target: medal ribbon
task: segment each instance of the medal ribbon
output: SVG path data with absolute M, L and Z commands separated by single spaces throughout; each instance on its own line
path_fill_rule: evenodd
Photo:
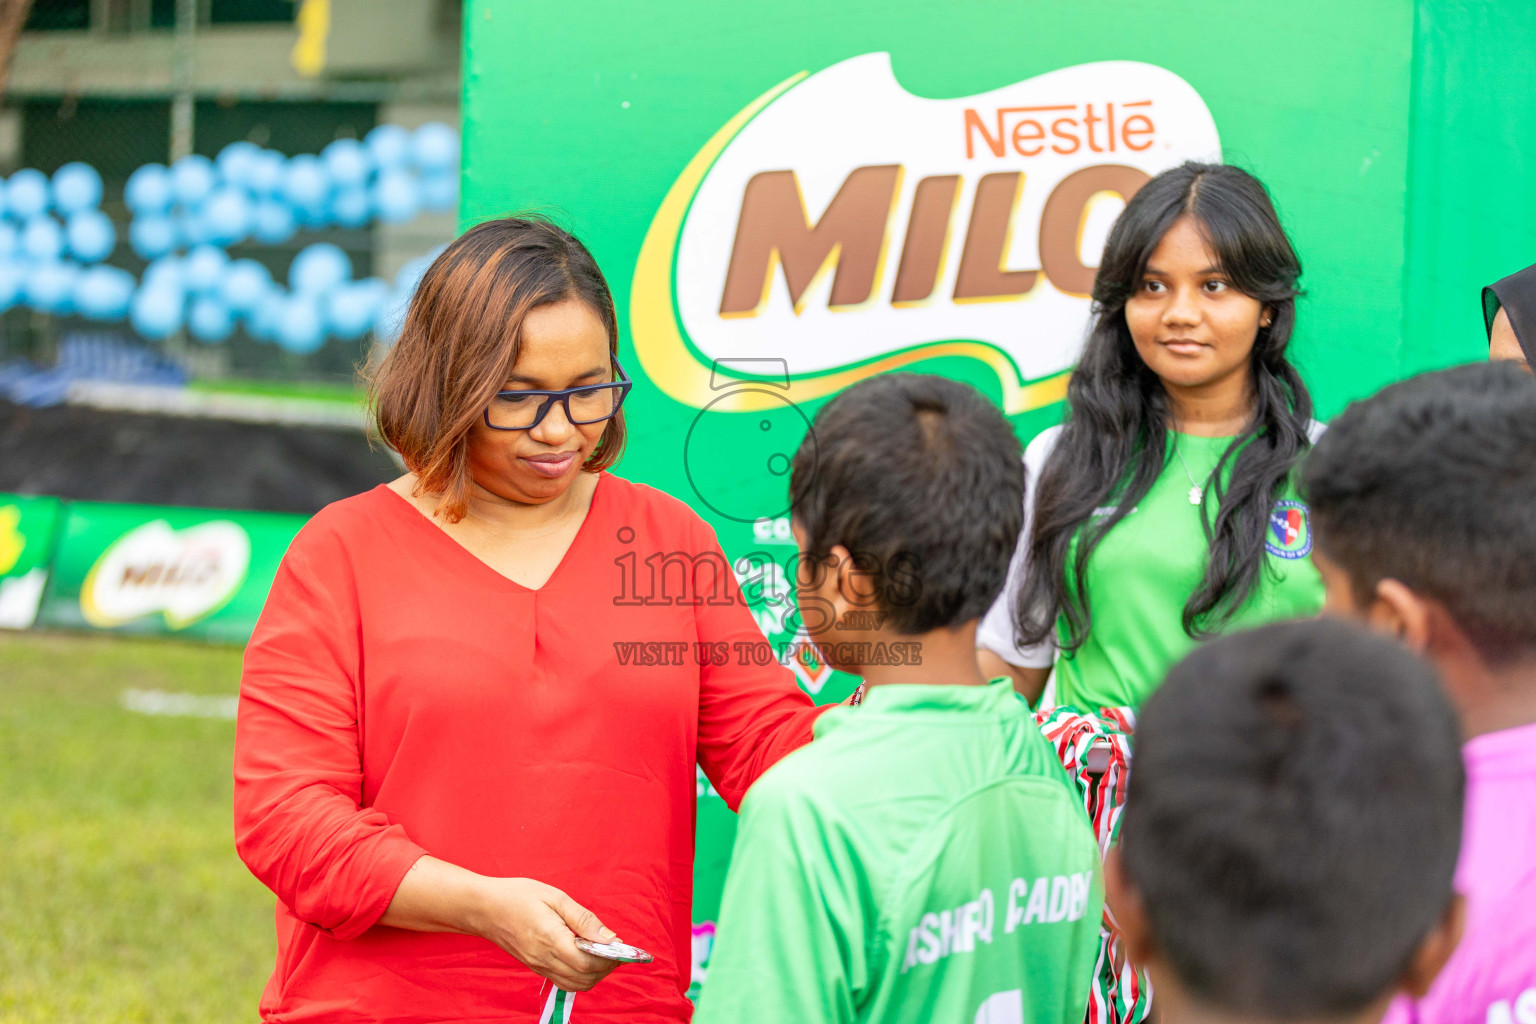
M 569 1024 L 575 998 L 575 994 L 553 987 L 544 1005 L 539 1020 L 539 1024 Z

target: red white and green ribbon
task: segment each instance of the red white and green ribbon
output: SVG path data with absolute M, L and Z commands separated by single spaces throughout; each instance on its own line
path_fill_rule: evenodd
M 539 1020 L 539 1024 L 569 1024 L 576 995 L 553 986 L 543 1007 Z
M 1117 842 L 1128 785 L 1135 714 L 1130 708 L 1100 708 L 1093 714 L 1065 705 L 1034 714 L 1037 724 L 1055 750 L 1070 780 L 1077 786 L 1088 819 L 1103 855 Z M 1127 960 L 1112 916 L 1106 905 L 1101 926 L 1100 948 L 1084 1024 L 1139 1024 L 1150 1016 L 1152 989 L 1144 973 Z

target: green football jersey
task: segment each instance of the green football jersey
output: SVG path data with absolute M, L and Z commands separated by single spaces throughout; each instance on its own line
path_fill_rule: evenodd
M 1085 579 L 1094 622 L 1086 644 L 1076 653 L 1057 658 L 1057 701 L 1082 707 L 1119 706 L 1139 707 L 1169 668 L 1197 644 L 1182 628 L 1182 609 L 1205 573 L 1208 547 L 1198 507 L 1191 503 L 1191 487 L 1206 487 L 1231 439 L 1171 434 L 1169 463 L 1136 508 L 1100 541 L 1090 559 Z M 1323 602 L 1323 583 L 1310 558 L 1312 541 L 1309 511 L 1289 484 L 1265 524 L 1263 572 L 1253 593 L 1222 627 L 1223 632 L 1320 613 Z M 1216 506 L 1212 494 L 1206 501 L 1214 521 Z
M 816 739 L 766 772 L 746 796 L 708 974 L 696 1019 L 702 1024 L 752 1022 L 881 1022 L 885 1024 L 1081 1024 L 1100 949 L 1102 900 L 1101 855 L 1078 795 L 1028 709 L 1005 679 L 982 686 L 891 685 L 873 688 L 861 707 L 831 710 L 816 723 Z
M 1158 686 L 1169 668 L 1198 644 L 1182 627 L 1183 608 L 1202 580 L 1209 558 L 1209 544 L 1193 492 L 1199 493 L 1214 523 L 1217 509 L 1213 475 L 1232 439 L 1170 433 L 1166 465 L 1146 495 L 1094 548 L 1084 576 L 1093 623 L 1079 650 L 1060 654 L 1054 643 L 1019 648 L 1013 634 L 1012 609 L 1024 577 L 1030 572 L 1023 538 L 1010 572 L 1010 581 L 978 629 L 978 643 L 1016 665 L 1043 667 L 1054 664 L 1055 702 L 1086 708 L 1139 707 Z M 1263 528 L 1263 566 L 1254 590 L 1219 631 L 1225 632 L 1320 613 L 1325 590 L 1310 555 L 1313 546 L 1309 510 L 1289 483 L 1270 511 Z M 1026 498 L 1026 521 L 1032 518 L 1034 489 L 1061 428 L 1053 428 L 1032 441 L 1025 456 L 1030 489 Z M 1058 617 L 1058 640 L 1066 636 L 1064 615 Z M 1074 563 L 1077 541 L 1074 537 L 1066 564 Z M 1105 516 L 1114 510 L 1111 503 L 1098 511 Z M 1230 460 L 1222 475 L 1230 479 Z

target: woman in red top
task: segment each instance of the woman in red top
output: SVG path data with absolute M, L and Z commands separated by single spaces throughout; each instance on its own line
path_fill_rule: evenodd
M 234 829 L 240 857 L 277 896 L 278 964 L 259 1005 L 263 1021 L 677 1021 L 687 1021 L 696 762 L 732 808 L 766 767 L 810 738 L 815 709 L 785 668 L 696 658 L 696 644 L 761 640 L 711 529 L 678 499 L 607 473 L 625 442 L 615 311 L 605 280 L 582 243 L 549 223 L 510 219 L 480 224 L 449 246 L 423 277 L 399 341 L 374 382 L 378 429 L 412 471 L 395 482 L 324 508 L 301 532 L 286 555 L 245 656 L 235 755 Z M 655 954 L 655 963 L 622 968 L 577 949 L 575 936 L 605 941 L 617 935 Z

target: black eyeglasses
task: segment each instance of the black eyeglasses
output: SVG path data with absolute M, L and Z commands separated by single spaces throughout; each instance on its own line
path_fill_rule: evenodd
M 557 390 L 519 390 L 498 392 L 484 411 L 485 425 L 498 430 L 527 430 L 537 426 L 557 401 L 563 406 L 566 417 L 572 424 L 585 425 L 610 419 L 617 413 L 632 384 L 615 357 L 611 357 L 618 378 L 615 382 Z

